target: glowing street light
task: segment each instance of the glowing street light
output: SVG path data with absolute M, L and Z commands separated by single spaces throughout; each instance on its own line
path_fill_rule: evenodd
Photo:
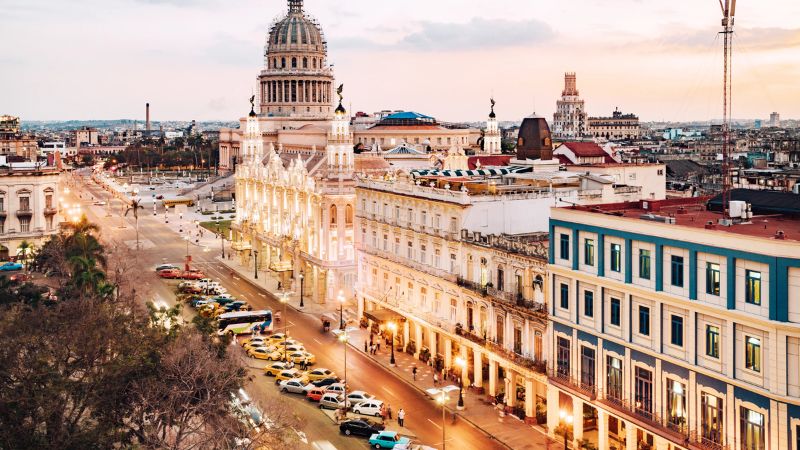
M 462 380 L 463 372 L 466 367 L 466 359 L 460 356 L 455 359 L 455 365 L 461 369 L 462 373 L 459 377 L 459 397 L 457 405 L 457 410 L 464 410 L 463 391 L 463 380 Z
M 559 411 L 560 426 L 563 430 L 564 442 L 564 446 L 565 450 L 569 449 L 568 448 L 568 442 L 569 428 L 573 422 L 573 416 L 564 410 Z
M 397 324 L 393 322 L 389 322 L 387 325 L 388 329 L 392 332 L 391 341 L 390 345 L 391 349 L 390 365 L 394 366 L 396 363 L 394 351 L 395 343 L 395 337 L 397 329 Z

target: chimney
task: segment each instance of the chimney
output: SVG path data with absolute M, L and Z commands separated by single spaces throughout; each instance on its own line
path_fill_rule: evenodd
M 148 135 L 151 130 L 150 115 L 150 107 L 149 103 L 146 103 L 146 131 Z

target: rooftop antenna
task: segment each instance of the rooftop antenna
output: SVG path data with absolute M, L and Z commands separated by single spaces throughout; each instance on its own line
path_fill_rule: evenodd
M 723 29 L 720 33 L 723 34 L 724 42 L 724 80 L 723 84 L 724 92 L 723 98 L 722 149 L 722 174 L 723 182 L 722 201 L 723 219 L 727 221 L 730 220 L 731 183 L 730 174 L 730 132 L 732 81 L 732 38 L 734 23 L 736 0 L 718 0 L 722 11 L 723 17 L 721 22 Z

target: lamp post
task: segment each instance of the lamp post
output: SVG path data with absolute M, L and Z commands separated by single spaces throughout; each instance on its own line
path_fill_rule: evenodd
M 254 260 L 255 266 L 254 277 L 257 281 L 258 277 L 258 250 L 253 249 Z
M 216 219 L 217 232 L 220 238 L 221 242 L 222 253 L 222 257 L 224 260 L 225 256 L 224 236 L 221 230 L 221 225 L 219 219 Z
M 288 292 L 285 291 L 281 293 L 280 301 L 283 305 L 283 318 L 282 318 L 284 325 L 283 354 L 283 361 L 286 362 L 287 360 L 287 341 L 288 337 L 287 332 L 288 332 L 287 327 L 288 320 L 286 317 L 286 306 L 288 302 L 289 296 Z
M 436 396 L 436 401 L 441 405 L 442 409 L 442 422 L 441 426 L 442 432 L 442 450 L 445 450 L 446 446 L 446 405 L 448 398 L 448 393 L 455 390 L 457 387 L 450 385 L 442 387 L 441 389 L 434 389 L 430 391 L 432 396 Z
M 463 381 L 462 379 L 463 375 L 463 371 L 466 366 L 466 360 L 460 356 L 455 359 L 455 364 L 461 369 L 462 373 L 459 377 L 459 397 L 457 405 L 457 410 L 464 410 L 463 391 Z
M 343 307 L 345 300 L 345 298 L 342 291 L 340 289 L 338 296 L 338 300 L 340 304 L 340 330 L 344 330 L 345 324 L 344 325 L 343 314 Z
M 567 414 L 567 412 L 563 410 L 560 410 L 559 415 L 560 421 L 560 425 L 563 429 L 564 443 L 564 449 L 567 450 L 568 448 L 568 444 L 569 426 L 573 423 L 573 418 L 571 414 Z
M 344 378 L 343 382 L 344 388 L 345 410 L 346 412 L 348 408 L 347 397 L 347 349 L 349 337 L 349 333 L 353 331 L 358 331 L 354 328 L 343 328 L 337 332 L 335 330 L 334 333 L 338 335 L 338 339 L 343 343 L 344 351 Z
M 300 283 L 300 300 L 299 307 L 302 308 L 304 307 L 304 277 L 303 273 L 299 273 Z
M 387 323 L 387 328 L 392 332 L 390 345 L 391 349 L 390 365 L 395 366 L 396 364 L 395 356 L 394 352 L 395 342 L 395 336 L 397 328 L 397 324 L 393 322 Z

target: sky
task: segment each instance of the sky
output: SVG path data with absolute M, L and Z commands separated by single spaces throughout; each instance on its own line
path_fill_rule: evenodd
M 718 0 L 336 0 L 305 0 L 305 10 L 319 20 L 329 43 L 329 61 L 335 65 L 337 82 L 345 85 L 346 106 L 352 111 L 411 110 L 435 116 L 442 121 L 484 121 L 493 95 L 499 120 L 519 120 L 533 112 L 551 118 L 562 89 L 564 72 L 577 72 L 578 87 L 589 115 L 609 115 L 616 108 L 638 114 L 643 121 L 706 120 L 722 117 L 722 40 L 719 32 L 721 15 Z M 248 101 L 263 63 L 263 47 L 270 23 L 288 10 L 283 0 L 0 0 L 0 114 L 18 115 L 24 120 L 144 119 L 144 104 L 150 101 L 153 120 L 236 120 L 250 109 Z M 800 0 L 740 0 L 737 6 L 733 64 L 733 116 L 737 118 L 767 118 L 773 110 L 785 118 L 800 118 Z

